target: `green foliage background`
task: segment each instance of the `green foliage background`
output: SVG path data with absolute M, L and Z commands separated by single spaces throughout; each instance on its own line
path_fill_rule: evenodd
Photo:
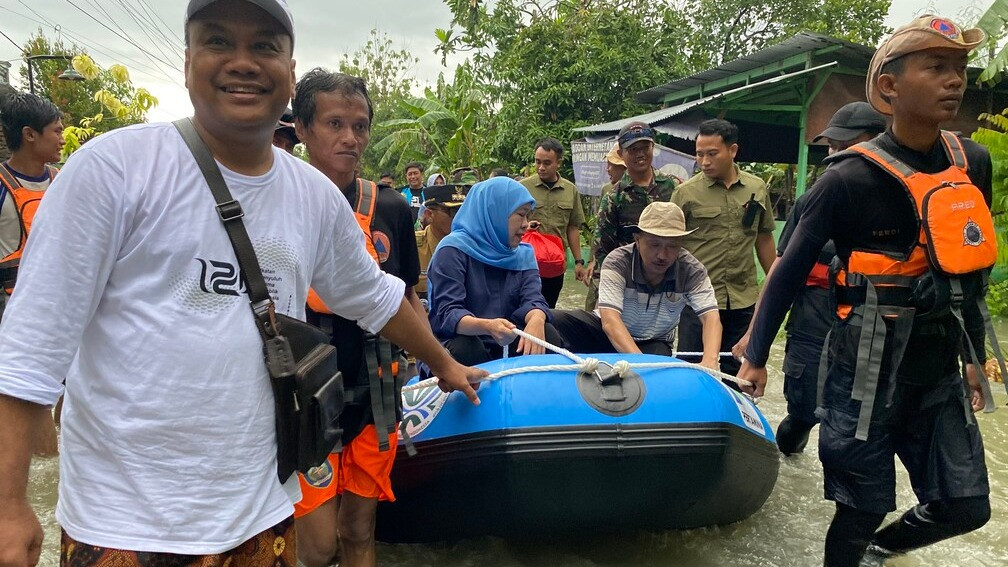
M 64 114 L 63 125 L 78 125 L 80 120 L 96 116 L 104 113 L 104 119 L 92 125 L 96 135 L 113 129 L 144 121 L 133 118 L 119 118 L 108 112 L 101 102 L 95 100 L 95 93 L 101 90 L 106 90 L 127 106 L 135 99 L 136 90 L 131 83 L 117 81 L 108 69 L 103 69 L 96 78 L 79 82 L 63 81 L 57 78 L 68 67 L 68 61 L 60 60 L 37 60 L 32 62 L 34 73 L 34 81 L 37 94 L 52 101 Z M 71 56 L 87 54 L 86 50 L 75 44 L 67 46 L 60 40 L 50 41 L 40 29 L 31 36 L 23 49 L 24 56 L 47 54 L 66 54 Z M 28 84 L 26 67 L 21 67 L 21 77 L 24 84 Z
M 993 314 L 1008 317 L 1008 108 L 1000 114 L 984 114 L 979 117 L 988 124 L 980 128 L 972 135 L 972 139 L 985 146 L 991 154 L 993 167 L 992 176 L 992 212 L 994 216 L 996 237 L 998 242 L 998 261 L 992 276 L 993 283 L 988 296 L 988 306 Z
M 492 127 L 481 134 L 490 137 L 490 159 L 516 172 L 531 161 L 535 140 L 550 135 L 565 142 L 573 138 L 572 128 L 655 110 L 632 101 L 637 92 L 689 75 L 758 50 L 804 31 L 818 32 L 873 46 L 888 31 L 883 24 L 890 0 L 717 0 L 652 2 L 648 0 L 500 0 L 492 3 L 476 0 L 444 0 L 454 15 L 450 26 L 435 32 L 440 44 L 436 50 L 445 58 L 450 54 L 465 54 L 473 64 L 475 83 L 487 94 L 489 107 L 493 110 Z

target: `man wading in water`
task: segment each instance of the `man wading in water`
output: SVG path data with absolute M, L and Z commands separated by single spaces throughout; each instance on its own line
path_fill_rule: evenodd
M 956 117 L 965 91 L 968 52 L 985 40 L 982 30 L 963 30 L 951 21 L 927 14 L 900 28 L 877 49 L 868 73 L 867 96 L 874 109 L 893 116 L 892 128 L 877 138 L 831 157 L 831 165 L 809 193 L 808 204 L 781 259 L 767 280 L 739 378 L 755 383 L 754 395 L 762 395 L 767 378 L 765 366 L 770 346 L 787 310 L 827 241 L 833 239 L 843 269 L 831 279 L 838 312 L 828 340 L 829 356 L 818 413 L 821 421 L 819 456 L 823 464 L 825 497 L 836 502 L 836 512 L 825 538 L 825 566 L 857 566 L 867 547 L 878 557 L 903 553 L 983 526 L 990 517 L 989 488 L 980 431 L 971 413 L 985 407 L 979 367 L 968 364 L 969 397 L 965 397 L 959 371 L 959 353 L 976 349 L 975 362 L 984 362 L 984 328 L 978 298 L 997 251 L 990 217 L 991 163 L 987 150 L 939 128 Z M 904 464 L 919 504 L 877 532 L 887 513 L 896 509 L 894 454 Z M 926 233 L 917 218 L 917 206 L 929 223 Z M 952 312 L 961 307 L 965 333 Z M 970 201 L 969 211 L 952 205 Z M 959 294 L 960 303 L 946 300 Z

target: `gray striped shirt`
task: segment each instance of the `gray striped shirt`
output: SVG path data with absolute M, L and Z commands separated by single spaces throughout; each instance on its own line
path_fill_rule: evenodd
M 605 257 L 600 274 L 598 307 L 613 309 L 620 312 L 622 321 L 635 341 L 642 341 L 670 338 L 678 324 L 683 307 L 688 304 L 699 315 L 718 308 L 715 292 L 704 266 L 688 250 L 682 249 L 675 263 L 667 270 L 665 280 L 654 288 L 646 282 L 636 244 L 629 244 L 613 250 Z

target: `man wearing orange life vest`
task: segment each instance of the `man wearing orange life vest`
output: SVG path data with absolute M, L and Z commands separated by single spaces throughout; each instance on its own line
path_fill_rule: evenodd
M 29 93 L 16 93 L 3 100 L 0 106 L 0 121 L 7 144 L 12 152 L 11 157 L 0 165 L 0 284 L 0 318 L 2 318 L 8 295 L 13 289 L 20 260 L 38 205 L 58 169 L 48 164 L 60 162 L 63 143 L 61 114 L 58 108 L 48 100 Z M 55 424 L 47 418 L 38 424 L 35 455 L 50 456 L 58 453 Z
M 987 271 L 997 253 L 990 214 L 991 160 L 985 149 L 939 128 L 957 116 L 966 86 L 967 53 L 985 40 L 982 30 L 964 30 L 947 19 L 925 15 L 900 28 L 879 47 L 870 65 L 866 88 L 869 101 L 876 110 L 893 116 L 892 127 L 878 138 L 831 157 L 832 164 L 810 192 L 807 207 L 778 266 L 768 278 L 739 377 L 755 384 L 750 390 L 761 396 L 766 383 L 765 365 L 775 333 L 826 241 L 833 239 L 840 264 L 830 276 L 838 310 L 828 339 L 827 366 L 821 377 L 817 415 L 821 421 L 819 456 L 823 464 L 825 497 L 836 503 L 836 512 L 825 538 L 825 566 L 857 566 L 867 548 L 880 557 L 899 554 L 982 527 L 990 518 L 989 487 L 980 431 L 972 414 L 988 404 L 989 393 L 975 364 L 967 365 L 968 395 L 964 394 L 958 359 L 964 351 L 972 361 L 983 363 L 985 334 L 981 305 Z M 896 509 L 894 456 L 898 456 L 906 469 L 919 504 L 877 532 L 887 513 Z M 953 206 L 956 202 L 971 202 L 969 210 Z
M 309 161 L 339 187 L 353 208 L 365 234 L 368 250 L 384 271 L 406 282 L 406 298 L 416 313 L 426 321 L 426 313 L 414 290 L 419 280 L 420 269 L 410 207 L 393 188 L 357 178 L 358 161 L 368 145 L 373 111 L 365 83 L 359 78 L 315 68 L 298 81 L 293 105 L 296 133 L 307 149 Z M 329 565 L 339 549 L 341 566 L 374 566 L 374 523 L 378 500 L 394 500 L 389 477 L 396 451 L 396 407 L 378 407 L 370 403 L 346 406 L 340 420 L 344 432 L 342 453 L 332 455 L 326 464 L 300 478 L 303 498 L 295 507 L 299 560 L 308 567 Z M 364 349 L 375 350 L 375 337 L 366 337 L 356 322 L 330 314 L 324 304 L 310 296 L 308 320 L 332 333 L 345 388 L 367 391 L 372 401 L 382 402 L 371 386 L 381 380 L 367 369 L 371 362 Z M 396 400 L 402 396 L 398 388 L 390 384 Z
M 0 110 L 0 119 L 7 144 L 13 154 L 0 167 L 0 283 L 4 284 L 0 292 L 0 318 L 8 295 L 12 292 L 16 278 L 17 268 L 37 207 L 57 170 L 48 164 L 60 162 L 63 143 L 61 113 L 53 103 L 34 94 L 16 93 L 3 100 Z

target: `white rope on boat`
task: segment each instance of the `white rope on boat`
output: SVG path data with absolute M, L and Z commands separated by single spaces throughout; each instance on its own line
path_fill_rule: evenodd
M 592 374 L 597 371 L 600 361 L 592 357 L 583 358 L 568 350 L 531 335 L 517 328 L 511 330 L 519 336 L 555 353 L 567 357 L 577 364 L 557 365 L 523 366 L 499 371 L 482 378 L 480 382 L 488 382 L 509 376 L 526 373 L 560 371 L 574 371 Z M 634 369 L 652 369 L 689 368 L 703 371 L 718 379 L 731 382 L 741 386 L 754 386 L 751 382 L 739 379 L 734 376 L 698 364 L 686 362 L 664 362 L 630 363 L 623 359 L 611 365 L 613 369 L 621 378 Z M 403 391 L 415 390 L 437 385 L 437 378 L 432 378 L 404 387 Z M 759 401 L 743 392 L 754 404 Z M 679 355 L 695 355 L 699 353 L 675 353 Z M 724 356 L 732 353 L 719 353 Z

